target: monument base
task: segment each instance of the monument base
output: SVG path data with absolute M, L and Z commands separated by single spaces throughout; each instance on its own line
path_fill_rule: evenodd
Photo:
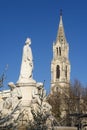
M 27 102 L 32 100 L 32 96 L 33 90 L 34 92 L 37 88 L 36 87 L 36 82 L 31 82 L 27 83 L 17 83 L 16 85 L 18 88 L 19 86 L 22 94 L 22 101 L 25 102 L 23 101 Z

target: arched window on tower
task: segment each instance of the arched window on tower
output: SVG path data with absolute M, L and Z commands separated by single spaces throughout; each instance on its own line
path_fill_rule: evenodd
M 58 46 L 56 49 L 57 55 L 58 57 Z
M 61 47 L 59 47 L 59 54 L 61 57 Z
M 56 70 L 56 78 L 59 79 L 60 77 L 60 67 L 61 66 L 57 65 Z
M 65 72 L 65 76 L 67 80 L 67 67 L 66 65 Z

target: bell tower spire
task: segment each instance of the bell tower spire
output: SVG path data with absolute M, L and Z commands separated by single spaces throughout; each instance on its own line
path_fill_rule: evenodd
M 59 42 L 62 42 L 64 40 L 66 43 L 66 39 L 64 30 L 62 17 L 62 10 L 60 10 L 60 20 L 58 30 L 56 41 L 57 43 L 59 39 Z
M 70 80 L 70 64 L 68 56 L 69 54 L 68 55 L 69 50 L 69 46 L 66 39 L 64 29 L 62 17 L 62 10 L 60 10 L 60 19 L 58 29 L 56 40 L 53 44 L 53 58 L 51 64 L 51 90 L 55 90 L 58 89 L 59 86 L 62 88 L 69 86 Z
M 58 25 L 62 26 L 63 25 L 62 20 L 62 8 L 60 11 L 60 24 Z

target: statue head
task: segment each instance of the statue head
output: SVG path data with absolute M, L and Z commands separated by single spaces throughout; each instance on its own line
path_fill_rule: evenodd
M 27 38 L 25 42 L 25 44 L 29 44 L 30 46 L 31 42 L 31 39 L 29 38 Z
M 43 83 L 39 82 L 36 84 L 36 86 L 38 89 L 42 89 L 43 87 Z

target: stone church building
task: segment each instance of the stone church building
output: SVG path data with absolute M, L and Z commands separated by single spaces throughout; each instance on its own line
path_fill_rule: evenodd
M 69 87 L 70 81 L 70 75 L 71 67 L 69 59 L 69 45 L 66 39 L 65 33 L 64 30 L 63 22 L 62 17 L 62 13 L 60 13 L 60 19 L 59 24 L 58 31 L 57 35 L 56 40 L 53 44 L 53 57 L 51 63 L 51 94 L 54 90 L 55 91 L 59 89 L 60 89 L 62 92 L 63 88 L 65 88 Z

